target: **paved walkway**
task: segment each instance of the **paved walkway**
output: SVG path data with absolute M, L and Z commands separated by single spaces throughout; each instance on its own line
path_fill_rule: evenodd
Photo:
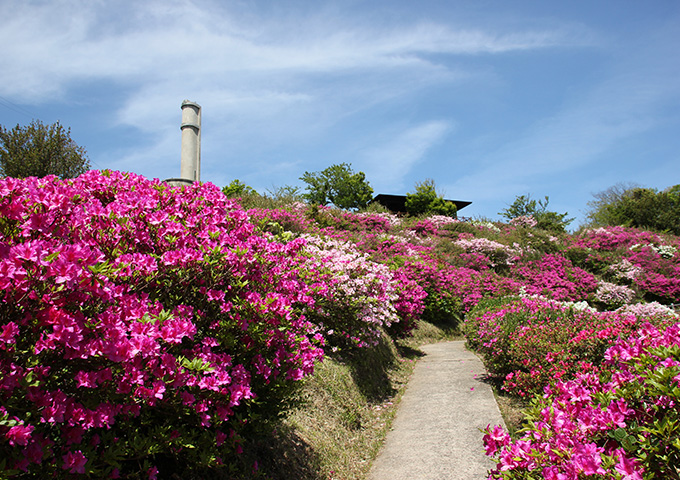
M 473 353 L 465 349 L 463 340 L 427 345 L 421 348 L 426 354 L 417 364 L 400 404 L 391 430 L 388 434 L 385 445 L 372 467 L 368 480 L 482 480 L 487 478 L 486 472 L 495 465 L 484 453 L 481 429 L 489 425 L 504 424 L 490 386 L 480 380 L 486 372 L 480 359 Z

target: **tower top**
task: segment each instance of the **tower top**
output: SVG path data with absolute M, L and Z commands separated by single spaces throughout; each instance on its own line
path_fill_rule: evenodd
M 195 102 L 186 99 L 182 102 L 181 106 L 183 109 L 186 105 L 187 106 L 195 107 L 199 109 L 202 107 L 200 105 Z

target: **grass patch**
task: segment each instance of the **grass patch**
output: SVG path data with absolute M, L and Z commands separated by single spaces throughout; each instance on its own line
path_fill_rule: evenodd
M 416 349 L 420 346 L 427 344 L 445 341 L 460 340 L 464 340 L 464 336 L 461 333 L 458 326 L 450 323 L 432 323 L 422 320 L 418 320 L 412 336 L 408 338 L 398 341 L 399 348 L 407 347 Z
M 511 396 L 499 391 L 497 387 L 493 387 L 494 395 L 508 432 L 514 437 L 518 430 L 525 426 L 524 419 L 524 413 L 530 404 L 527 400 L 517 397 Z
M 279 480 L 297 479 L 302 480 L 364 480 L 367 476 L 371 463 L 377 454 L 391 425 L 399 401 L 419 355 L 415 349 L 407 349 L 404 354 L 401 348 L 385 335 L 378 345 L 328 357 L 316 366 L 314 374 L 303 381 L 295 407 L 285 413 L 273 434 L 257 441 L 258 471 L 252 478 Z
M 253 442 L 250 448 L 258 462 L 257 469 L 247 478 L 273 480 L 365 480 L 390 428 L 400 400 L 417 361 L 423 354 L 418 347 L 426 344 L 463 338 L 455 325 L 435 324 L 420 320 L 412 336 L 395 342 L 386 334 L 376 346 L 328 356 L 315 367 L 315 373 L 303 381 L 294 407 L 283 414 L 273 433 Z

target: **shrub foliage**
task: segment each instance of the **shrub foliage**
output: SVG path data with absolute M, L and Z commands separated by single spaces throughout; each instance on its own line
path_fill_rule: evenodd
M 500 463 L 496 478 L 580 478 L 593 474 L 618 478 L 677 478 L 677 472 L 662 465 L 677 462 L 677 394 L 679 390 L 677 317 L 665 305 L 680 302 L 680 243 L 677 237 L 625 227 L 592 228 L 575 235 L 558 234 L 532 216 L 518 215 L 510 223 L 462 222 L 444 214 L 401 218 L 384 211 L 354 212 L 293 201 L 246 209 L 211 184 L 172 187 L 134 175 L 115 172 L 88 172 L 72 180 L 55 178 L 0 179 L 0 478 L 167 478 L 174 474 L 187 478 L 252 477 L 254 451 L 241 454 L 260 429 L 269 428 L 295 396 L 297 385 L 327 354 L 360 359 L 364 347 L 381 344 L 384 331 L 396 339 L 407 336 L 421 318 L 452 332 L 461 327 L 509 394 L 537 397 L 521 439 L 512 439 L 498 428 L 488 429 L 487 449 Z M 235 181 L 228 191 L 244 200 L 245 186 Z

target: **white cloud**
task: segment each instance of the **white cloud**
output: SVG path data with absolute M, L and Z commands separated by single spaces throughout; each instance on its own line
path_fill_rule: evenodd
M 299 75 L 334 74 L 355 70 L 372 71 L 383 69 L 431 69 L 435 67 L 421 56 L 431 53 L 458 54 L 494 53 L 548 47 L 575 42 L 562 32 L 534 31 L 500 34 L 471 29 L 458 31 L 432 22 L 382 27 L 357 24 L 352 17 L 330 18 L 320 14 L 288 19 L 255 17 L 227 9 L 220 3 L 207 2 L 204 9 L 192 1 L 116 2 L 113 6 L 104 2 L 83 1 L 38 3 L 10 0 L 0 5 L 0 16 L 5 20 L 0 38 L 4 46 L 0 58 L 5 67 L 0 75 L 1 93 L 25 101 L 40 102 L 64 93 L 75 82 L 104 79 L 149 85 L 159 81 L 194 84 L 198 80 L 221 79 L 226 85 L 281 84 Z
M 669 117 L 663 112 L 680 99 L 680 63 L 669 61 L 680 46 L 677 34 L 673 29 L 660 29 L 656 36 L 648 38 L 643 42 L 631 42 L 631 46 L 622 49 L 623 54 L 614 57 L 602 70 L 602 76 L 589 90 L 566 97 L 563 106 L 550 117 L 539 119 L 515 139 L 502 145 L 495 145 L 493 149 L 470 161 L 478 164 L 472 172 L 451 183 L 450 190 L 481 200 L 512 198 L 516 195 L 539 190 L 541 185 L 552 184 L 577 172 L 587 176 L 622 143 L 653 130 Z M 618 163 L 614 168 L 638 171 L 640 177 L 645 176 L 645 166 L 637 158 L 634 165 Z M 617 181 L 638 180 L 629 178 L 621 178 Z
M 55 103 L 72 101 L 73 90 L 101 85 L 120 87 L 124 95 L 111 123 L 143 131 L 148 141 L 109 166 L 155 176 L 165 176 L 160 165 L 178 157 L 180 103 L 185 97 L 204 106 L 204 140 L 203 152 L 269 148 L 293 142 L 298 144 L 333 135 L 332 128 L 374 105 L 413 95 L 432 86 L 454 85 L 468 75 L 461 67 L 441 62 L 441 57 L 482 55 L 590 44 L 593 40 L 581 30 L 565 28 L 494 29 L 469 27 L 464 29 L 433 20 L 424 21 L 408 18 L 380 23 L 362 17 L 364 12 L 317 7 L 285 14 L 282 7 L 256 9 L 251 2 L 164 0 L 107 2 L 103 0 L 45 1 L 6 0 L 1 2 L 0 57 L 0 94 L 17 103 Z M 444 121 L 433 121 L 412 127 L 383 126 L 380 130 L 392 132 L 387 138 L 365 138 L 358 141 L 378 143 L 362 153 L 368 176 L 377 187 L 398 188 L 414 165 L 423 160 L 432 146 L 449 134 L 453 125 Z M 264 168 L 265 162 L 252 165 L 255 170 Z
M 404 187 L 404 177 L 420 162 L 424 160 L 428 151 L 436 144 L 442 141 L 445 136 L 451 132 L 452 128 L 450 123 L 443 121 L 432 121 L 424 124 L 389 133 L 390 138 L 378 144 L 358 153 L 360 159 L 359 163 L 376 191 L 381 190 Z M 386 193 L 400 193 L 398 192 L 382 192 Z

